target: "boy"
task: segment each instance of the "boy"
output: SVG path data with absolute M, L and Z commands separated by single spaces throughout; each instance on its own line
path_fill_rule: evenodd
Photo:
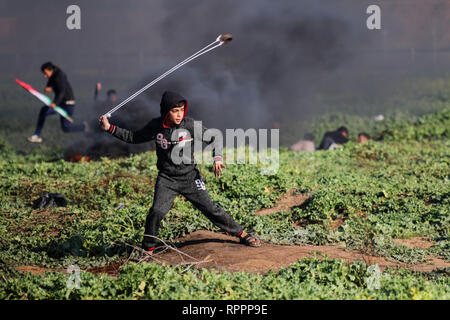
M 54 107 L 59 106 L 67 112 L 71 117 L 73 113 L 75 105 L 75 100 L 72 88 L 64 72 L 50 62 L 46 62 L 41 66 L 41 70 L 46 78 L 49 78 L 45 89 L 45 93 L 48 94 L 53 90 L 55 94 L 54 100 L 50 106 L 43 106 L 40 111 L 35 132 L 32 136 L 28 138 L 28 141 L 38 143 L 42 142 L 41 131 L 44 125 L 46 117 L 55 114 Z M 64 132 L 73 132 L 88 131 L 88 126 L 86 122 L 81 125 L 73 125 L 68 120 L 61 116 L 60 119 L 61 127 Z
M 186 143 L 193 143 L 192 139 L 183 141 L 183 137 L 173 142 L 171 136 L 174 129 L 186 129 L 194 138 L 194 120 L 186 117 L 188 105 L 187 100 L 177 93 L 167 91 L 163 94 L 160 106 L 160 117 L 152 119 L 145 127 L 137 131 L 132 131 L 112 125 L 105 116 L 101 116 L 99 120 L 100 127 L 117 138 L 129 143 L 141 143 L 156 139 L 157 167 L 159 171 L 155 187 L 153 204 L 146 219 L 144 236 L 142 246 L 148 255 L 152 255 L 156 244 L 155 239 L 145 235 L 157 236 L 161 221 L 170 209 L 176 195 L 181 194 L 191 202 L 217 226 L 229 234 L 239 237 L 241 243 L 254 247 L 258 247 L 262 244 L 257 237 L 251 234 L 247 234 L 238 223 L 221 208 L 212 201 L 197 169 L 195 162 L 176 164 L 171 160 L 171 153 L 174 146 L 182 141 Z M 222 163 L 222 157 L 219 150 L 214 150 L 214 176 L 219 177 L 225 167 Z M 194 146 L 191 146 L 191 159 L 193 159 Z M 205 142 L 210 143 L 214 140 L 210 140 Z M 202 127 L 203 133 L 206 128 Z

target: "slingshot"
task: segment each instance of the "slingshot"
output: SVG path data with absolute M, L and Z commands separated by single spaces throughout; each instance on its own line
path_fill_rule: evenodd
M 206 53 L 223 45 L 231 42 L 232 38 L 231 34 L 227 34 L 223 35 L 219 35 L 216 40 L 187 58 L 176 65 L 158 77 L 136 92 L 121 102 L 107 113 L 103 115 L 109 118 L 115 112 L 137 96 L 164 78 L 184 65 Z

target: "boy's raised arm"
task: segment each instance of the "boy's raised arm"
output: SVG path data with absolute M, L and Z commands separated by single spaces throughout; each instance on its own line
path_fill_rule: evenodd
M 129 130 L 124 128 L 121 128 L 109 123 L 108 119 L 102 115 L 99 120 L 99 124 L 101 128 L 115 137 L 127 143 L 136 144 L 148 142 L 155 139 L 157 126 L 155 121 L 150 121 L 147 125 L 140 129 L 136 131 Z

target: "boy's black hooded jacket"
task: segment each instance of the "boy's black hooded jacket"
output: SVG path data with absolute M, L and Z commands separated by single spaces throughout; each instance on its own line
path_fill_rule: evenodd
M 166 91 L 162 97 L 160 107 L 160 117 L 152 119 L 148 124 L 141 129 L 136 131 L 129 130 L 112 125 L 108 132 L 117 138 L 126 142 L 136 144 L 156 140 L 157 163 L 157 167 L 159 171 L 169 176 L 180 176 L 185 175 L 195 169 L 196 164 L 193 156 L 194 152 L 194 120 L 188 117 L 184 117 L 180 124 L 173 128 L 170 128 L 165 125 L 165 119 L 171 108 L 175 107 L 180 102 L 185 102 L 185 116 L 188 108 L 188 104 L 186 99 L 177 93 Z M 191 160 L 190 163 L 185 163 L 175 164 L 171 158 L 171 154 L 174 147 L 183 140 L 187 143 L 191 143 L 190 155 L 185 155 Z M 213 152 L 213 156 L 215 160 L 222 160 L 222 145 L 218 145 Z M 203 139 L 203 135 L 206 129 L 204 126 L 201 126 L 201 137 L 196 137 L 209 144 L 214 142 L 214 138 L 207 140 Z M 182 136 L 172 137 L 172 132 L 177 129 L 184 129 L 179 132 L 187 132 L 189 136 L 180 135 Z
M 57 67 L 55 67 L 54 71 L 51 77 L 48 79 L 47 86 L 52 88 L 55 94 L 55 97 L 53 101 L 58 107 L 62 104 L 65 104 L 66 101 L 70 101 L 75 99 L 72 88 L 68 80 L 66 74 L 62 70 Z

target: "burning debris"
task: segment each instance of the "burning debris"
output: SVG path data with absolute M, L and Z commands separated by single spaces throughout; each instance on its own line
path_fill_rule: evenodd
M 89 162 L 91 158 L 91 156 L 76 155 L 74 156 L 69 156 L 69 157 L 68 161 L 73 162 Z

